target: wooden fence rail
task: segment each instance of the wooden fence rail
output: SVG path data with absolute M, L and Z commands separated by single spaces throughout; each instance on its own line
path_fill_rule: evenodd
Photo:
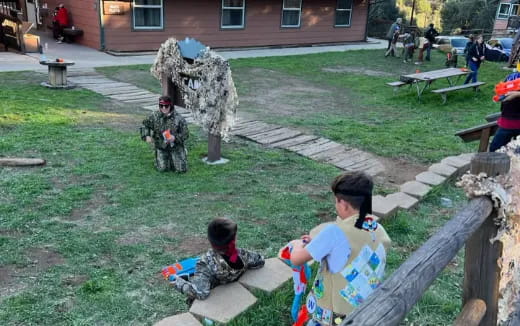
M 457 254 L 462 247 L 466 244 L 463 298 L 463 309 L 454 325 L 494 326 L 497 324 L 498 300 L 498 291 L 500 279 L 500 267 L 498 261 L 502 254 L 502 244 L 498 241 L 492 243 L 488 241 L 496 236 L 498 228 L 493 221 L 496 216 L 491 200 L 487 197 L 479 197 L 473 199 L 404 262 L 367 300 L 343 321 L 341 325 L 366 326 L 381 325 L 390 326 L 399 325 L 431 284 Z M 473 159 L 471 165 L 471 173 L 476 174 L 484 171 L 491 176 L 508 173 L 510 161 L 505 153 L 477 153 Z

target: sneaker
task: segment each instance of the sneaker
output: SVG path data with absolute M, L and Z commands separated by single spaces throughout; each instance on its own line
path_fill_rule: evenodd
M 58 40 L 57 42 L 58 44 L 62 44 L 63 43 L 62 40 Z

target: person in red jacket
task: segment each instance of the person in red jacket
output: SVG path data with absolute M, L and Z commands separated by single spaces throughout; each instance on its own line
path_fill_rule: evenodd
M 55 8 L 53 23 L 53 36 L 59 44 L 60 42 L 61 44 L 64 38 L 63 33 L 63 29 L 69 25 L 68 11 L 67 10 L 64 6 L 63 4 L 59 4 L 59 6 Z

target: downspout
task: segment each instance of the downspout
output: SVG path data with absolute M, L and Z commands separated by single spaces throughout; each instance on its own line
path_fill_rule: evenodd
M 99 0 L 98 5 L 99 20 L 100 32 L 100 50 L 103 51 L 105 50 L 105 34 L 104 27 L 103 8 L 103 0 Z
M 368 42 L 368 26 L 369 22 L 370 8 L 371 0 L 366 0 L 367 2 L 367 14 L 366 18 L 365 33 L 365 42 Z

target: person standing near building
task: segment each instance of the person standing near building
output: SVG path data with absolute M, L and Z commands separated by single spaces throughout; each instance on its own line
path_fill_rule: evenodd
M 426 47 L 426 52 L 427 52 L 425 60 L 428 61 L 430 61 L 431 57 L 431 50 L 435 41 L 435 37 L 439 35 L 438 31 L 434 28 L 434 24 L 433 23 L 429 25 L 429 26 L 425 33 L 425 37 L 429 42 L 427 49 Z
M 321 264 L 306 302 L 306 309 L 312 317 L 307 326 L 322 325 L 340 325 L 343 319 L 366 300 L 381 283 L 384 278 L 386 263 L 386 253 L 390 246 L 391 241 L 383 227 L 379 225 L 374 217 L 370 216 L 372 199 L 373 183 L 370 177 L 362 172 L 348 172 L 335 178 L 332 184 L 331 189 L 335 197 L 335 206 L 338 217 L 334 223 L 326 223 L 317 227 L 316 234 L 306 235 L 302 236 L 300 240 L 291 240 L 292 250 L 290 259 L 293 266 L 300 266 L 313 259 Z
M 391 47 L 393 38 L 396 30 L 398 29 L 402 29 L 402 25 L 401 27 L 402 22 L 402 18 L 398 18 L 397 17 L 396 22 L 393 23 L 387 33 L 386 37 L 388 41 L 388 43 L 387 52 Z M 394 51 L 391 51 L 391 55 L 394 56 L 396 56 L 395 55 Z
M 483 62 L 485 61 L 485 46 L 483 42 L 483 36 L 479 35 L 476 41 L 470 48 L 468 52 L 469 64 L 469 68 L 471 72 L 467 77 L 464 84 L 468 84 L 470 81 L 473 83 L 477 82 L 478 76 L 478 70 Z
M 183 172 L 187 172 L 187 153 L 185 143 L 189 136 L 187 124 L 184 118 L 175 111 L 170 97 L 162 95 L 159 99 L 159 110 L 153 113 L 146 119 L 143 122 L 144 127 L 141 128 L 141 138 L 148 143 L 153 145 L 155 152 L 155 163 L 157 169 L 161 172 L 170 171 Z
M 464 51 L 466 65 L 464 66 L 467 68 L 469 68 L 469 59 L 470 61 L 469 55 L 469 51 L 470 49 L 473 45 L 475 42 L 473 33 L 468 36 L 469 40 L 466 44 Z
M 53 35 L 56 40 L 57 43 L 62 43 L 64 39 L 63 29 L 69 26 L 69 21 L 68 12 L 63 3 L 60 3 L 56 9 L 55 10 L 55 15 L 53 21 Z

